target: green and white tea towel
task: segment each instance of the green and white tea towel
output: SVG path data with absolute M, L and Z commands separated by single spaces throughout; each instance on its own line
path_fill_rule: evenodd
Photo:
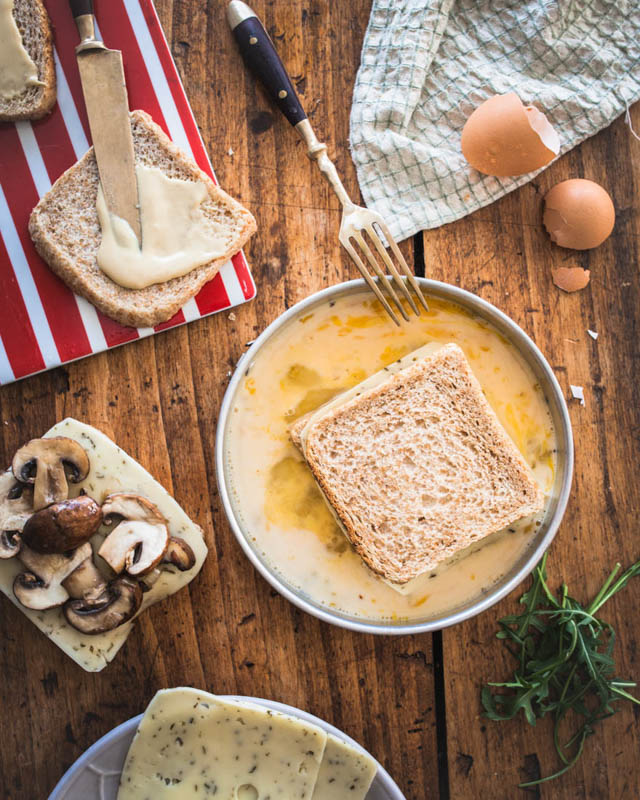
M 458 219 L 526 183 L 535 173 L 513 179 L 486 177 L 471 168 L 460 153 L 460 135 L 466 119 L 479 104 L 492 95 L 515 91 L 526 106 L 532 104 L 545 113 L 562 140 L 561 154 L 604 127 L 640 96 L 640 0 L 374 0 L 355 87 L 351 118 L 350 145 L 365 203 L 382 214 L 396 239 Z

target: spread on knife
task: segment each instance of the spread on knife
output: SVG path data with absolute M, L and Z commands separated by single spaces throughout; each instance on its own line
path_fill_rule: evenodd
M 38 78 L 37 68 L 24 46 L 21 34 L 13 15 L 13 0 L 0 0 L 0 99 L 11 99 L 21 94 L 29 87 L 42 85 Z
M 147 607 L 186 585 L 199 572 L 207 552 L 201 529 L 191 521 L 170 495 L 136 462 L 97 429 L 68 418 L 52 428 L 43 438 L 31 440 L 16 452 L 11 467 L 0 476 L 0 590 L 71 658 L 88 671 L 100 671 L 116 654 L 131 630 L 130 620 Z
M 195 268 L 224 255 L 227 247 L 223 234 L 217 233 L 215 224 L 204 216 L 201 206 L 210 197 L 207 187 L 203 182 L 169 178 L 160 168 L 137 164 L 136 169 L 142 237 L 141 245 L 128 222 L 108 212 L 101 185 L 97 197 L 97 210 L 103 237 L 97 253 L 97 261 L 101 270 L 116 283 L 125 288 L 140 289 L 185 275 Z

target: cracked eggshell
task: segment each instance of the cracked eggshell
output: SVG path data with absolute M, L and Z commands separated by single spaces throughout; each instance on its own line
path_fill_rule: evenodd
M 499 177 L 516 176 L 530 172 L 546 165 L 557 155 L 560 149 L 559 136 L 543 114 L 533 106 L 525 106 L 514 92 L 489 98 L 472 113 L 462 130 L 461 145 L 463 154 L 472 167 L 485 174 Z
M 556 286 L 564 291 L 569 293 L 581 290 L 587 286 L 590 280 L 590 271 L 582 269 L 581 267 L 561 267 L 556 269 L 552 269 L 552 275 L 553 281 Z
M 615 210 L 610 196 L 605 189 L 595 182 L 584 179 L 570 179 L 557 184 L 545 195 L 544 206 L 543 223 L 553 242 L 565 248 L 581 250 L 590 249 L 598 246 L 604 242 L 612 232 L 615 221 Z

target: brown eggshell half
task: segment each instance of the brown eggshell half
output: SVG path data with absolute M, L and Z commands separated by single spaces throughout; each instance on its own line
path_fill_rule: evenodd
M 570 268 L 563 267 L 552 270 L 553 281 L 556 286 L 566 292 L 571 293 L 582 289 L 586 287 L 590 280 L 590 271 L 577 267 Z
M 558 154 L 560 147 L 559 137 L 544 115 L 533 106 L 525 107 L 517 95 L 512 92 L 504 95 L 497 95 L 483 102 L 469 117 L 462 131 L 461 146 L 463 154 L 472 167 L 485 174 L 502 177 L 521 175 L 545 166 Z
M 615 219 L 615 210 L 611 198 L 604 188 L 592 181 L 584 179 L 570 179 L 554 186 L 546 195 L 544 199 L 545 210 L 543 216 L 543 223 L 553 241 L 560 246 L 572 249 L 583 250 L 596 247 L 606 240 L 613 230 Z

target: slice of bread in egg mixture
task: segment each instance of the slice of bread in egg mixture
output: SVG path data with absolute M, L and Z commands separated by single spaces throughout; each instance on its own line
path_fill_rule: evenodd
M 291 426 L 290 432 L 354 548 L 373 572 L 399 588 L 469 545 L 519 519 L 543 510 L 544 497 L 531 471 L 490 406 L 461 349 L 454 343 L 435 348 L 426 347 L 404 358 L 399 372 L 374 376 Z

